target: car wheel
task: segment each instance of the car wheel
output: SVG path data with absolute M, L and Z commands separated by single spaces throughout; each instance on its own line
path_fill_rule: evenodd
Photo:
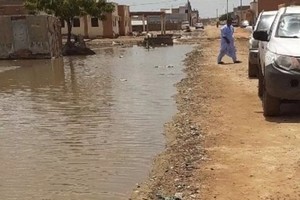
M 264 80 L 261 70 L 258 70 L 258 95 L 259 97 L 263 97 L 264 89 Z
M 274 97 L 270 95 L 269 95 L 267 91 L 264 91 L 263 98 L 263 106 L 264 116 L 268 117 L 271 116 L 278 116 L 280 113 L 280 105 L 281 103 L 279 98 Z
M 250 78 L 254 78 L 258 77 L 258 70 L 257 65 L 253 64 L 252 65 L 249 61 L 248 63 L 248 77 Z

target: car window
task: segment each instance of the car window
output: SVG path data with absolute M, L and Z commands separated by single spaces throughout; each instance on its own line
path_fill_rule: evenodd
M 300 38 L 300 14 L 288 14 L 282 16 L 278 24 L 276 35 L 276 37 L 291 38 Z
M 275 15 L 262 15 L 259 22 L 256 30 L 259 31 L 265 31 L 269 30 L 271 26 L 273 21 L 274 21 Z
M 275 18 L 272 23 L 270 29 L 268 31 L 269 38 L 267 39 L 270 39 L 273 33 L 273 30 L 276 25 L 276 23 L 280 15 L 280 14 L 278 11 L 277 14 L 276 13 Z

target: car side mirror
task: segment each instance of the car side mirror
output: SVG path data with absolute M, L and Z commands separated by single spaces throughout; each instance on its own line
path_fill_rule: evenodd
M 253 34 L 253 38 L 260 41 L 268 41 L 269 36 L 267 32 L 265 31 L 254 31 Z

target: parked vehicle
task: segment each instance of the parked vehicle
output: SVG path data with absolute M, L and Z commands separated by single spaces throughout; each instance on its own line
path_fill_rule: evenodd
M 258 71 L 259 57 L 258 53 L 259 49 L 259 41 L 254 39 L 253 36 L 253 34 L 251 34 L 249 41 L 249 47 L 248 66 L 248 76 L 249 78 L 253 78 L 258 77 Z M 269 30 L 277 12 L 278 11 L 268 11 L 264 12 L 264 11 L 260 13 L 254 26 L 253 31 L 267 31 Z M 261 44 L 264 45 L 266 44 Z
M 203 23 L 196 23 L 195 26 L 196 29 L 204 29 L 204 27 Z
M 291 7 L 280 8 L 269 31 L 255 31 L 253 35 L 255 39 L 266 42 L 268 42 L 265 47 L 265 52 L 258 52 L 263 54 L 264 60 L 261 60 L 261 69 L 259 72 L 260 88 L 263 92 L 263 100 L 264 116 L 275 116 L 280 114 L 280 106 L 283 101 L 300 101 L 300 25 L 300 6 L 295 6 Z

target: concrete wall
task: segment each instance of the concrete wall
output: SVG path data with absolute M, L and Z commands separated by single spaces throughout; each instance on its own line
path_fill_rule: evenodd
M 60 24 L 56 17 L 48 16 L 28 16 L 24 15 L 22 16 L 0 16 L 1 31 L 0 34 L 0 59 L 22 59 L 45 58 L 59 57 L 63 54 L 61 53 L 62 47 L 62 42 L 60 30 Z
M 106 14 L 106 18 L 103 22 L 103 36 L 106 37 L 111 38 L 115 37 L 119 35 L 119 20 L 120 18 L 118 12 L 118 6 L 117 4 L 113 4 L 115 5 L 115 9 L 113 13 L 110 13 Z
M 166 25 L 166 29 L 167 31 L 176 30 L 181 30 L 181 23 L 168 23 L 167 21 Z M 150 24 L 150 22 L 148 26 L 149 30 L 150 31 L 161 31 L 161 24 Z
M 187 15 L 185 14 L 173 13 L 175 14 L 166 14 L 165 17 L 165 21 L 168 23 L 180 23 L 187 20 Z M 161 21 L 161 16 L 148 16 L 148 22 L 152 24 L 153 23 L 157 23 L 157 24 L 159 23 L 160 25 Z
M 92 38 L 90 39 L 98 38 L 103 36 L 103 24 L 101 20 L 98 20 L 99 27 L 92 27 L 92 23 L 91 21 L 92 17 L 90 16 L 86 16 L 84 17 L 77 18 L 80 22 L 80 27 L 74 27 L 74 22 L 73 25 L 72 30 L 72 34 L 85 36 L 83 37 L 88 38 Z M 68 31 L 67 28 L 67 24 L 68 23 L 64 22 L 65 25 L 63 26 L 61 30 L 63 35 L 67 35 Z
M 119 32 L 121 36 L 125 36 L 130 34 L 132 31 L 131 21 L 130 12 L 129 6 L 121 5 L 119 5 L 118 8 L 118 13 L 120 17 L 119 28 L 120 29 Z
M 98 20 L 99 27 L 92 27 L 91 16 L 86 16 L 78 18 L 80 22 L 80 27 L 72 27 L 72 34 L 85 36 L 83 37 L 87 38 L 94 39 L 96 38 L 107 37 L 113 37 L 114 35 L 114 31 L 116 32 L 115 33 L 119 34 L 118 23 L 119 16 L 115 17 L 117 19 L 116 24 L 117 27 L 113 27 L 113 21 L 112 19 L 113 15 L 108 13 L 106 17 L 107 19 L 103 21 L 102 20 Z M 68 31 L 67 30 L 67 24 L 68 23 L 64 22 L 64 27 L 60 28 L 63 35 L 67 35 Z
M 81 17 L 79 18 L 80 22 L 80 27 L 74 27 L 73 25 L 72 29 L 72 33 L 78 35 L 82 35 L 86 37 L 88 36 L 85 34 L 85 30 L 84 25 L 85 21 L 83 17 Z M 61 31 L 63 35 L 66 35 L 68 32 L 67 28 L 67 24 L 65 21 L 64 25 L 65 23 L 64 27 L 61 28 Z
M 88 31 L 88 37 L 92 39 L 97 38 L 99 38 L 103 36 L 103 23 L 102 21 L 98 19 L 98 22 L 99 26 L 97 27 L 92 27 L 92 21 L 91 23 L 92 17 L 90 16 L 87 17 Z

